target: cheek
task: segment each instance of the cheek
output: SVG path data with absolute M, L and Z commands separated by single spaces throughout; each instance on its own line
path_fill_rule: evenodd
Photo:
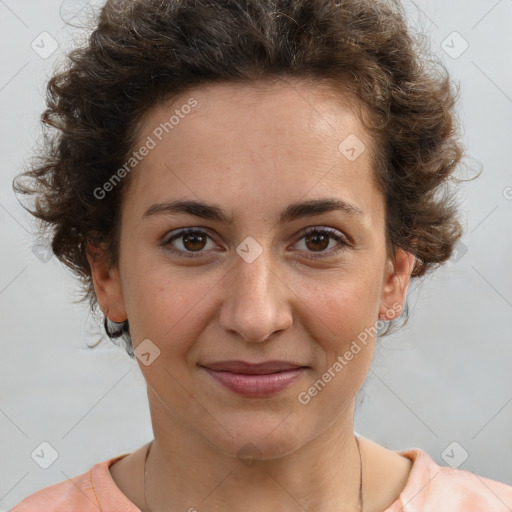
M 193 279 L 189 276 L 168 267 L 157 266 L 153 264 L 149 268 L 140 266 L 138 272 L 134 274 L 128 287 L 129 302 L 128 315 L 130 319 L 130 328 L 134 345 L 146 338 L 151 339 L 164 351 L 178 352 L 186 347 L 201 331 L 203 327 L 201 313 L 208 304 L 208 290 L 216 283 L 206 277 Z
M 317 359 L 319 366 L 310 388 L 302 388 L 302 399 L 309 399 L 318 412 L 323 417 L 322 424 L 332 422 L 339 416 L 341 409 L 347 406 L 363 383 L 369 371 L 375 348 L 373 327 L 376 321 L 376 312 L 378 308 L 378 294 L 375 287 L 375 280 L 362 274 L 356 280 L 333 276 L 322 283 L 317 283 L 313 286 L 305 287 L 303 293 L 305 312 L 303 317 L 309 319 L 305 328 L 313 338 L 317 346 Z
M 311 319 L 310 332 L 316 332 L 319 340 L 330 340 L 335 345 L 347 342 L 377 320 L 377 315 L 380 293 L 377 285 L 378 279 L 373 273 L 362 270 L 334 272 L 325 273 L 320 279 L 303 278 L 296 283 L 296 292 L 304 306 L 309 313 L 305 313 Z

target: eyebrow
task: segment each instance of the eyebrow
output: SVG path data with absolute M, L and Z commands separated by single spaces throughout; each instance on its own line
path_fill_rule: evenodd
M 209 220 L 222 222 L 230 225 L 234 225 L 234 218 L 225 210 L 219 206 L 194 200 L 177 200 L 173 201 L 156 203 L 152 205 L 143 213 L 142 218 L 145 218 L 158 215 L 164 215 L 186 214 Z M 327 198 L 323 199 L 317 199 L 294 203 L 289 205 L 280 215 L 279 220 L 279 224 L 306 217 L 314 216 L 333 211 L 341 211 L 351 216 L 361 216 L 365 213 L 358 207 L 338 198 Z

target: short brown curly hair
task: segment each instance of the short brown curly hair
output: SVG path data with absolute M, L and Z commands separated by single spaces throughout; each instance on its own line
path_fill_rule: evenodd
M 31 167 L 13 180 L 15 192 L 36 195 L 35 208 L 29 212 L 41 221 L 41 231 L 50 230 L 52 252 L 78 276 L 93 311 L 97 303 L 86 253 L 87 244 L 106 243 L 106 254 L 113 266 L 118 262 L 121 200 L 130 175 L 109 193 L 109 201 L 103 201 L 94 194 L 130 156 L 141 116 L 160 101 L 177 96 L 193 86 L 215 82 L 245 83 L 290 78 L 329 83 L 341 94 L 353 94 L 371 115 L 363 123 L 375 136 L 374 166 L 376 182 L 386 198 L 386 236 L 389 255 L 399 246 L 417 257 L 411 277 L 418 277 L 447 260 L 462 232 L 453 189 L 446 186 L 463 155 L 455 109 L 458 95 L 443 64 L 430 55 L 425 41 L 410 32 L 400 0 L 108 0 L 101 10 L 97 24 L 86 45 L 70 52 L 66 68 L 52 77 L 47 85 L 47 107 L 43 115 L 44 145 Z M 126 325 L 127 345 L 130 349 L 129 330 Z M 26 186 L 20 178 L 32 180 Z

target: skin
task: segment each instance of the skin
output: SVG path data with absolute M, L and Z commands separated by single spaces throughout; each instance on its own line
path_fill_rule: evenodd
M 270 85 L 217 84 L 190 90 L 178 98 L 153 107 L 143 117 L 135 150 L 191 96 L 199 102 L 132 171 L 122 206 L 119 265 L 111 267 L 96 257 L 102 248 L 89 246 L 92 277 L 99 304 L 113 321 L 129 320 L 134 348 L 148 338 L 161 352 L 148 367 L 137 359 L 146 383 L 155 440 L 148 461 L 148 504 L 153 512 L 168 510 L 238 510 L 242 504 L 245 512 L 314 510 L 319 512 L 357 510 L 359 498 L 359 457 L 353 430 L 355 397 L 369 371 L 376 340 L 373 336 L 337 375 L 306 405 L 297 400 L 298 393 L 309 389 L 379 316 L 390 320 L 401 313 L 415 257 L 399 248 L 393 261 L 385 252 L 384 197 L 374 184 L 370 153 L 373 142 L 346 100 L 344 104 L 334 99 L 328 86 L 282 82 Z M 271 397 L 243 397 L 221 386 L 197 364 L 230 359 L 250 361 L 285 360 L 310 367 L 297 382 Z M 396 500 L 406 483 L 411 461 L 361 437 L 365 512 L 381 512 Z M 144 512 L 143 477 L 145 445 L 109 468 L 118 487 Z M 177 199 L 188 199 L 217 204 L 233 216 L 234 225 L 185 214 L 142 215 L 153 204 Z M 278 215 L 293 202 L 324 198 L 339 198 L 363 210 L 361 215 L 331 211 L 278 224 Z M 324 244 L 303 234 L 307 227 L 332 228 L 349 243 L 344 248 L 332 237 Z M 350 134 L 356 134 L 367 148 L 352 162 L 337 147 Z M 165 246 L 159 244 L 182 227 L 199 227 L 209 237 L 187 242 L 182 236 Z M 235 250 L 249 236 L 256 240 L 263 252 L 249 264 Z M 256 460 L 249 466 L 236 456 L 248 442 L 257 447 Z M 194 259 L 186 255 L 193 252 L 202 254 Z

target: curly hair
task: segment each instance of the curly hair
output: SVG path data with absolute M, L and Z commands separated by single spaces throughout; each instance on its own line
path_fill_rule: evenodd
M 52 252 L 79 277 L 84 300 L 88 298 L 93 313 L 97 302 L 87 258 L 87 244 L 102 244 L 111 266 L 118 264 L 120 219 L 123 192 L 130 184 L 130 174 L 109 193 L 109 201 L 98 199 L 96 192 L 131 155 L 141 117 L 152 107 L 195 86 L 214 82 L 251 83 L 292 78 L 315 84 L 324 81 L 332 85 L 340 98 L 349 93 L 371 114 L 362 122 L 377 142 L 373 157 L 376 182 L 385 197 L 386 245 L 391 256 L 399 246 L 417 257 L 411 278 L 420 277 L 448 259 L 463 230 L 457 216 L 454 188 L 448 186 L 464 153 L 460 139 L 455 109 L 459 91 L 453 87 L 446 67 L 429 52 L 428 43 L 409 30 L 400 0 L 108 0 L 101 9 L 97 23 L 87 42 L 69 53 L 65 68 L 52 76 L 47 85 L 46 109 L 42 115 L 44 144 L 28 168 L 14 179 L 13 187 L 17 193 L 36 195 L 35 206 L 29 212 L 40 221 L 40 231 L 50 231 Z M 129 355 L 133 354 L 127 321 L 115 334 L 109 331 L 105 318 L 105 330 L 111 339 L 123 335 Z

